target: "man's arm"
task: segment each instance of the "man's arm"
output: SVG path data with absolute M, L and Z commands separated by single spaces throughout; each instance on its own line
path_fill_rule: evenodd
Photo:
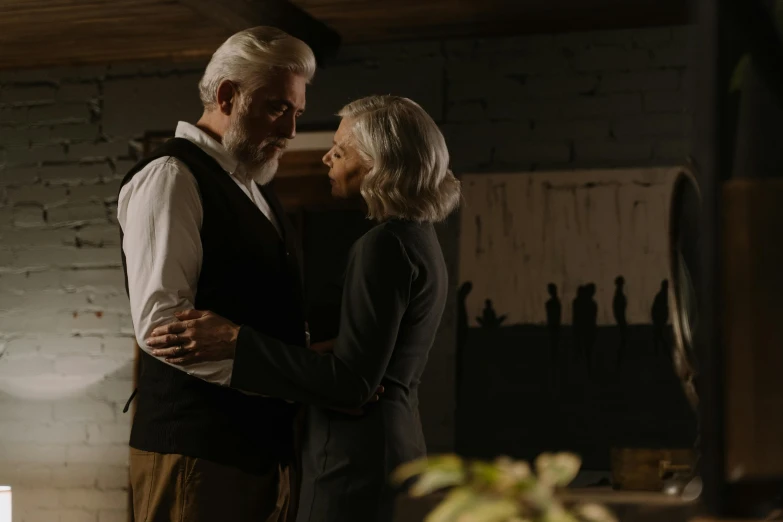
M 148 354 L 150 350 L 145 341 L 154 328 L 172 321 L 174 312 L 193 309 L 195 300 L 196 288 L 201 268 L 202 254 L 200 231 L 203 215 L 203 210 L 195 178 L 183 163 L 172 157 L 156 159 L 138 173 L 122 188 L 118 200 L 118 220 L 124 235 L 122 246 L 126 259 L 131 313 L 137 342 Z M 171 365 L 194 376 L 216 384 L 227 385 L 231 378 L 232 361 L 198 363 L 186 366 Z
M 408 305 L 413 268 L 398 238 L 384 229 L 378 229 L 365 238 L 350 262 L 343 300 L 339 335 L 335 343 L 333 353 L 320 354 L 302 347 L 287 345 L 248 326 L 242 326 L 238 334 L 231 386 L 242 390 L 330 407 L 353 408 L 363 405 L 373 396 L 384 374 L 394 348 L 400 323 Z

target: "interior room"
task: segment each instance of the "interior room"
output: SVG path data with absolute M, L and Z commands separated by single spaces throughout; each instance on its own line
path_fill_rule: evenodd
M 156 363 L 207 395 L 219 385 L 151 354 L 139 317 L 164 304 L 134 302 L 134 284 L 172 289 L 173 279 L 150 272 L 154 258 L 132 255 L 130 225 L 156 204 L 154 197 L 126 210 L 127 186 L 183 140 L 183 123 L 243 166 L 228 137 L 209 126 L 244 102 L 246 83 L 207 83 L 217 50 L 234 34 L 259 26 L 271 26 L 306 44 L 317 67 L 300 100 L 280 110 L 298 112 L 276 149 L 280 162 L 272 181 L 243 188 L 279 202 L 258 207 L 279 232 L 285 256 L 294 255 L 307 342 L 277 341 L 326 350 L 284 356 L 265 345 L 263 373 L 236 370 L 250 338 L 244 323 L 225 312 L 236 328 L 227 362 L 233 377 L 221 383 L 225 397 L 278 397 L 296 405 L 309 400 L 266 392 L 267 381 L 296 381 L 277 366 L 301 364 L 326 373 L 323 362 L 354 375 L 362 365 L 348 347 L 354 315 L 383 324 L 390 312 L 379 289 L 395 279 L 393 270 L 360 291 L 353 281 L 363 240 L 398 218 L 373 218 L 367 178 L 351 197 L 341 196 L 338 163 L 343 125 L 359 119 L 341 111 L 371 94 L 412 104 L 435 129 L 403 132 L 386 145 L 441 134 L 448 152 L 441 174 L 458 179 L 458 206 L 431 227 L 443 273 L 435 320 L 425 344 L 423 372 L 403 387 L 413 424 L 387 422 L 379 440 L 423 434 L 416 459 L 385 456 L 402 475 L 386 517 L 339 513 L 352 502 L 339 496 L 363 481 L 348 473 L 326 508 L 303 509 L 310 492 L 306 460 L 292 457 L 291 502 L 299 505 L 294 521 L 650 521 L 777 520 L 783 512 L 783 395 L 780 305 L 782 248 L 775 239 L 780 228 L 783 162 L 783 0 L 0 0 L 0 522 L 111 522 L 173 520 L 175 511 L 153 516 L 134 473 L 133 449 L 211 460 L 196 451 L 140 448 L 141 432 L 166 410 L 149 370 Z M 282 279 L 268 271 L 269 285 L 253 282 L 265 268 L 235 274 L 256 259 L 233 264 L 250 246 L 216 252 L 235 237 L 251 234 L 254 224 L 238 222 L 211 237 L 217 212 L 192 224 L 204 254 L 192 259 L 201 292 L 171 291 L 185 309 L 198 309 L 215 293 L 225 293 L 224 307 L 239 314 L 283 314 L 289 300 L 263 294 Z M 386 374 L 361 381 L 367 389 L 355 412 L 327 414 L 346 431 L 398 399 L 397 382 Z M 431 273 L 404 251 L 414 270 L 402 325 L 416 325 L 413 304 Z M 359 145 L 363 176 L 374 176 L 382 162 Z M 183 233 L 172 225 L 170 239 L 147 237 L 151 244 L 181 245 Z M 181 520 L 252 520 L 227 513 L 223 516 L 176 515 Z M 203 179 L 194 175 L 205 217 L 211 200 Z M 227 263 L 224 276 L 205 282 L 218 258 Z M 302 377 L 307 394 L 337 397 Z M 389 346 L 398 350 L 406 335 L 397 323 Z M 360 300 L 380 312 L 350 310 Z M 239 391 L 241 377 L 263 383 Z M 189 445 L 172 434 L 166 448 Z M 180 186 L 166 204 L 188 196 Z M 226 290 L 227 277 L 248 278 Z M 374 267 L 393 260 L 376 252 Z M 303 434 L 315 433 L 309 412 Z M 393 477 L 377 482 L 386 493 Z M 303 412 L 324 406 L 317 398 Z M 402 213 L 404 223 L 422 223 Z

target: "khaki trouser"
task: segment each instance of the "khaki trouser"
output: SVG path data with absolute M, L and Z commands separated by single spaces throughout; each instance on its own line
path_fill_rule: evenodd
M 131 448 L 130 465 L 130 474 L 133 503 L 134 522 L 285 522 L 290 511 L 295 513 L 295 507 L 291 509 L 291 493 L 289 467 L 279 465 L 265 475 L 253 475 L 232 467 L 226 466 L 202 459 L 173 454 L 163 454 L 147 452 Z

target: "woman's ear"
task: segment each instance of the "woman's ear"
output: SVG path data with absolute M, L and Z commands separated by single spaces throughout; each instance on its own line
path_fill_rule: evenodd
M 235 84 L 229 80 L 223 80 L 219 85 L 217 91 L 217 104 L 221 112 L 226 115 L 231 115 L 232 110 L 236 103 L 238 98 L 238 91 Z

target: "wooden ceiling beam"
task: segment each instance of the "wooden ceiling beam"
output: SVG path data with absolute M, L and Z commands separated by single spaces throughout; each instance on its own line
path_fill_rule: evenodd
M 470 37 L 491 37 L 546 33 L 558 33 L 597 30 L 628 29 L 645 27 L 688 24 L 690 18 L 689 3 L 685 0 L 422 0 L 395 0 L 395 8 L 391 11 L 386 0 L 369 0 L 350 2 L 343 0 L 290 0 L 317 18 L 329 24 L 341 33 L 346 44 L 371 42 Z
M 302 40 L 312 48 L 319 66 L 323 67 L 328 61 L 336 55 L 341 43 L 341 37 L 336 31 L 287 0 L 179 0 L 181 4 L 212 20 L 233 33 L 252 27 L 261 25 L 274 26 Z

